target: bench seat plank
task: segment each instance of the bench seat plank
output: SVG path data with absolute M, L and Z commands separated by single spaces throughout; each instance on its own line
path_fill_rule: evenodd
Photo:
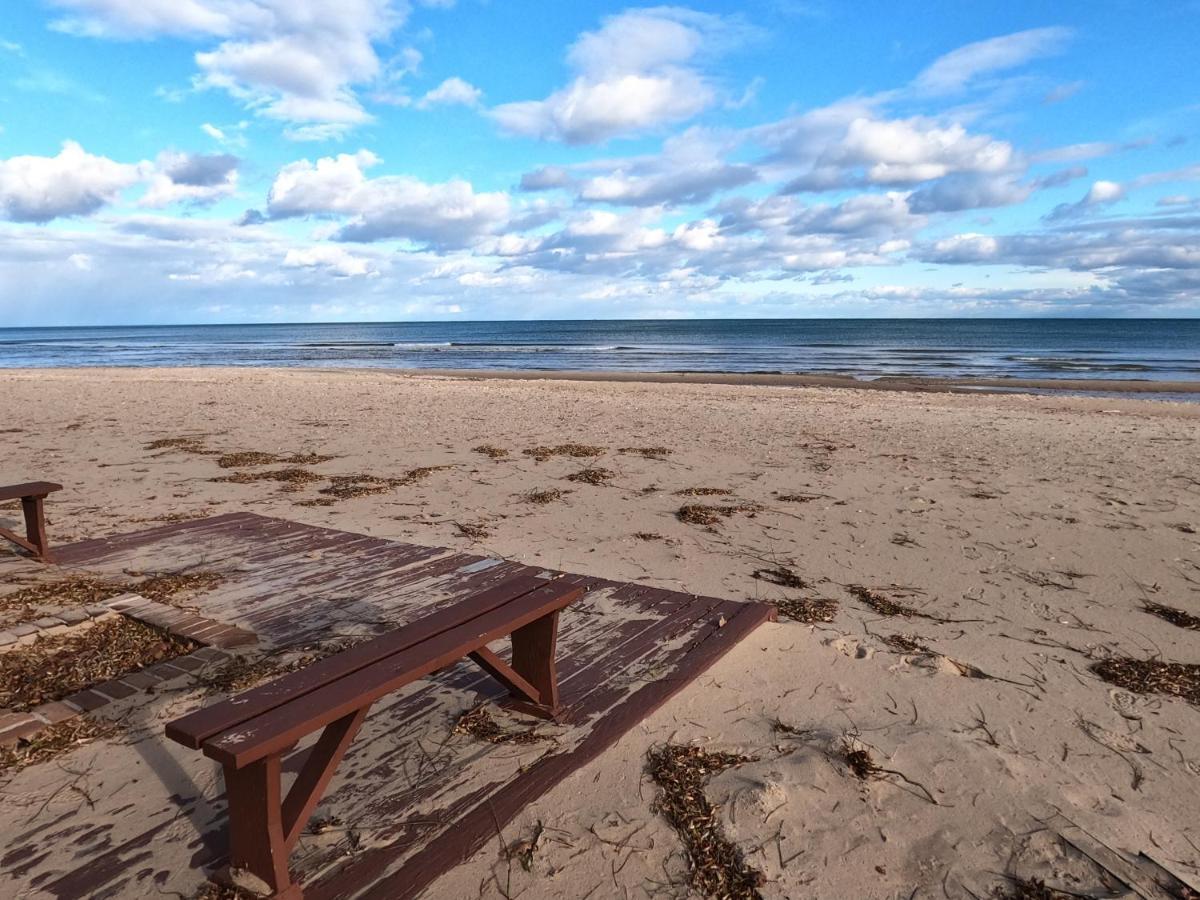
M 471 651 L 564 608 L 583 594 L 583 587 L 551 583 L 456 626 L 298 697 L 203 741 L 204 754 L 235 770 L 292 747 L 303 737 L 432 672 L 458 661 Z
M 547 579 L 525 575 L 513 578 L 409 625 L 326 658 L 227 700 L 196 711 L 170 723 L 165 731 L 168 737 L 192 749 L 199 749 L 209 738 L 234 729 L 254 718 L 281 706 L 295 701 L 356 672 L 546 586 Z
M 31 482 L 23 484 L 0 486 L 0 502 L 8 501 L 28 497 L 46 497 L 50 493 L 62 490 L 62 485 L 49 482 Z

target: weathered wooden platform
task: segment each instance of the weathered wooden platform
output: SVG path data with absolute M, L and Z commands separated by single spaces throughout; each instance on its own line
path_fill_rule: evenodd
M 457 715 L 486 699 L 503 700 L 502 688 L 467 661 L 390 696 L 375 707 L 316 815 L 336 817 L 327 834 L 303 838 L 291 865 L 308 898 L 404 898 L 417 896 L 440 875 L 474 853 L 525 806 L 600 753 L 769 617 L 771 606 L 704 597 L 587 576 L 564 575 L 588 592 L 562 615 L 559 643 L 560 689 L 568 723 L 551 729 L 557 740 L 532 746 L 498 745 L 451 733 Z M 238 513 L 54 548 L 60 566 L 100 573 L 196 568 L 223 572 L 226 582 L 197 599 L 200 615 L 255 631 L 265 648 L 301 646 L 386 631 L 516 575 L 542 571 L 521 564 Z M 165 840 L 186 840 L 193 869 L 211 871 L 223 864 L 221 833 L 225 806 L 213 794 L 219 778 L 189 778 L 142 784 L 143 797 L 129 796 L 141 816 L 135 835 L 83 845 L 62 871 L 42 869 L 37 878 L 40 890 L 57 897 L 132 896 L 168 879 L 156 870 L 156 845 Z M 42 844 L 69 824 L 58 820 L 20 834 L 22 846 Z M 302 748 L 288 760 L 288 771 L 297 772 L 305 752 Z

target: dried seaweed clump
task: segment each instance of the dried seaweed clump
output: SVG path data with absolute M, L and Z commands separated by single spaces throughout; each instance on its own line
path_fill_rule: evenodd
M 837 750 L 837 756 L 857 778 L 863 781 L 879 777 L 884 771 L 874 760 L 867 748 L 851 737 L 847 736 L 842 741 Z
M 222 468 L 237 468 L 276 464 L 284 464 L 293 466 L 314 465 L 332 460 L 333 456 L 312 453 L 283 455 L 266 452 L 254 451 L 243 451 L 223 454 L 216 461 L 218 466 Z
M 634 532 L 633 537 L 642 541 L 656 541 L 665 539 L 661 534 L 654 532 Z
M 0 597 L 0 612 L 40 604 L 53 604 L 60 607 L 80 607 L 94 605 L 129 591 L 129 587 L 94 577 L 74 575 L 34 585 Z
M 882 593 L 860 585 L 848 585 L 847 589 L 854 597 L 873 609 L 881 615 L 890 617 L 899 616 L 907 618 L 914 617 L 928 617 L 914 608 L 898 603 L 888 598 Z
M 219 476 L 210 480 L 214 482 L 221 482 L 245 484 L 266 481 L 276 482 L 291 486 L 300 486 L 324 480 L 323 476 L 295 466 L 281 469 L 253 472 L 239 471 L 229 475 Z
M 498 459 L 507 457 L 510 453 L 507 449 L 485 444 L 472 448 L 473 452 L 479 453 L 493 459 Z
M 539 505 L 545 505 L 561 499 L 564 495 L 564 491 L 557 489 L 547 489 L 543 490 L 531 490 L 522 496 L 523 502 Z
M 180 594 L 192 594 L 213 589 L 223 583 L 225 577 L 219 573 L 206 571 L 179 573 L 167 573 L 152 575 L 124 589 L 158 602 L 169 603 Z
M 615 473 L 609 469 L 597 467 L 589 467 L 566 476 L 567 480 L 579 483 L 585 483 L 595 485 L 600 485 L 606 483 L 615 477 Z
M 776 494 L 777 499 L 782 502 L 795 503 L 807 503 L 821 498 L 822 495 L 817 494 L 799 493 Z
M 1182 698 L 1195 705 L 1200 706 L 1200 664 L 1169 663 L 1156 660 L 1142 660 L 1130 658 L 1111 658 L 1094 664 L 1090 668 L 1105 681 L 1136 693 L 1158 693 Z
M 565 456 L 573 458 L 583 458 L 600 456 L 605 452 L 605 448 L 597 446 L 574 443 L 567 443 L 554 446 L 541 446 L 523 450 L 524 455 L 530 456 L 540 463 L 556 456 Z
M 1144 611 L 1159 617 L 1172 624 L 1188 630 L 1200 631 L 1200 618 L 1178 609 L 1168 606 L 1148 601 L 1143 604 Z
M 796 589 L 802 589 L 808 586 L 806 582 L 790 568 L 783 566 L 777 566 L 769 569 L 757 569 L 752 573 L 752 577 L 758 580 L 763 580 L 779 586 Z
M 120 616 L 94 625 L 77 633 L 38 638 L 31 644 L 0 654 L 0 708 L 25 711 L 46 702 L 57 700 L 90 686 L 190 652 L 200 646 L 192 641 L 126 617 Z
M 902 653 L 915 654 L 919 653 L 928 654 L 933 653 L 930 649 L 918 641 L 915 637 L 904 634 L 893 634 L 881 638 L 883 643 L 894 650 Z
M 202 437 L 174 437 L 154 440 L 144 445 L 146 450 L 178 450 L 197 454 L 212 455 L 216 452 L 205 447 Z
M 678 496 L 727 496 L 733 493 L 730 489 L 707 487 L 694 487 L 679 490 L 674 493 Z
M 718 524 L 723 518 L 727 518 L 738 512 L 742 512 L 752 515 L 759 509 L 751 504 L 732 505 L 728 504 L 720 506 L 701 504 L 685 504 L 676 513 L 676 517 L 681 521 L 688 524 L 711 526 Z
M 400 476 L 388 478 L 365 474 L 339 475 L 330 477 L 330 486 L 321 490 L 321 494 L 341 500 L 349 499 L 387 492 L 397 487 L 412 485 L 424 479 L 435 472 L 455 467 L 451 465 L 440 465 L 415 468 L 407 471 Z M 305 505 L 330 505 L 314 501 Z
M 485 525 L 477 523 L 458 523 L 454 523 L 459 534 L 466 537 L 476 540 L 481 540 L 490 536 L 490 531 Z
M 658 459 L 671 455 L 673 451 L 669 448 L 663 447 L 625 447 L 617 449 L 619 453 L 630 455 L 638 455 L 645 458 Z
M 530 744 L 552 739 L 548 736 L 537 734 L 536 728 L 518 731 L 507 731 L 499 726 L 485 708 L 481 706 L 460 715 L 452 729 L 452 733 L 467 735 L 492 744 Z
M 805 624 L 826 623 L 834 621 L 838 610 L 838 602 L 831 599 L 805 599 L 801 598 L 773 601 L 779 613 L 791 620 Z
M 730 767 L 754 761 L 754 758 L 730 753 L 708 753 L 698 747 L 669 744 L 648 753 L 648 773 L 660 790 L 654 804 L 654 810 L 665 817 L 679 835 L 685 847 L 689 861 L 691 887 L 703 896 L 733 900 L 760 900 L 763 875 L 748 864 L 739 848 L 726 837 L 718 819 L 718 812 L 708 799 L 704 789 L 710 777 Z
M 55 758 L 94 740 L 113 736 L 119 730 L 113 723 L 86 716 L 79 716 L 45 728 L 12 747 L 0 747 L 0 774 L 14 772 Z

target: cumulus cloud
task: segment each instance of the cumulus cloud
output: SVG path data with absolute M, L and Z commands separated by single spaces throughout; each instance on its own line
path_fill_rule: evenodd
M 387 73 L 373 45 L 388 38 L 405 17 L 408 5 L 398 0 L 53 0 L 69 13 L 57 22 L 57 28 L 77 34 L 114 38 L 151 38 L 161 36 L 216 40 L 216 46 L 194 54 L 199 69 L 196 86 L 223 89 L 259 114 L 291 124 L 290 135 L 301 139 L 335 136 L 371 118 L 355 95 L 355 86 L 370 83 Z
M 565 187 L 574 182 L 568 170 L 559 166 L 543 166 L 522 174 L 519 185 L 520 190 L 531 192 L 549 190 Z
M 282 167 L 268 193 L 268 213 L 274 218 L 332 214 L 348 218 L 335 234 L 338 240 L 366 242 L 393 239 L 407 240 L 442 249 L 468 246 L 496 229 L 509 218 L 509 197 L 502 192 L 476 193 L 471 184 L 458 178 L 434 185 L 406 175 L 368 178 L 364 170 L 381 162 L 372 152 L 364 151 L 319 159 L 315 164 L 305 159 Z
M 1077 202 L 1058 205 L 1045 217 L 1047 221 L 1063 220 L 1082 216 L 1101 208 L 1107 207 L 1125 198 L 1125 189 L 1121 184 L 1111 181 L 1099 180 L 1094 182 L 1085 195 Z
M 943 124 L 922 116 L 891 120 L 860 104 L 840 104 L 807 113 L 758 131 L 756 136 L 775 149 L 766 162 L 775 166 L 798 167 L 802 170 L 780 189 L 785 193 L 818 192 L 865 185 L 910 186 L 950 176 L 1009 176 L 1025 167 L 1010 143 L 987 135 L 971 133 L 959 123 Z
M 239 158 L 226 154 L 197 154 L 166 152 L 159 156 L 147 190 L 139 201 L 139 205 L 156 208 L 179 202 L 195 205 L 207 205 L 231 196 L 237 191 Z
M 341 247 L 333 245 L 317 245 L 307 248 L 290 248 L 283 259 L 283 266 L 287 268 L 318 270 L 340 278 L 377 275 L 373 261 L 363 257 L 353 255 Z
M 145 166 L 119 163 L 105 157 L 89 154 L 75 141 L 65 141 L 58 155 L 53 157 L 16 156 L 0 161 L 0 216 L 13 221 L 44 223 L 56 218 L 90 214 L 117 200 L 122 191 L 141 180 L 146 170 Z
M 417 104 L 418 108 L 423 109 L 439 105 L 461 105 L 469 107 L 478 106 L 483 93 L 480 89 L 458 77 L 451 77 L 446 79 L 439 85 L 425 94 Z
M 700 67 L 704 58 L 732 40 L 740 29 L 735 22 L 721 17 L 672 7 L 629 10 L 606 19 L 598 30 L 584 33 L 568 51 L 568 63 L 577 75 L 571 83 L 543 100 L 506 103 L 491 109 L 491 115 L 504 130 L 514 134 L 575 144 L 597 143 L 690 118 L 715 103 L 717 91 Z
M 919 74 L 914 83 L 916 89 L 933 94 L 948 93 L 964 89 L 981 76 L 1017 67 L 1033 59 L 1059 52 L 1071 37 L 1071 30 L 1060 27 L 1043 27 L 992 38 L 965 45 L 946 54 L 936 60 Z

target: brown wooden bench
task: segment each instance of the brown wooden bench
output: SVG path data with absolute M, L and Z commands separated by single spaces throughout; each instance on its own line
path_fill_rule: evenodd
M 28 551 L 43 562 L 51 562 L 51 558 L 45 524 L 44 509 L 44 500 L 51 493 L 62 489 L 62 485 L 48 482 L 33 482 L 0 487 L 0 503 L 20 498 L 24 517 L 27 537 L 23 539 L 13 531 L 0 527 L 0 537 L 5 539 Z
M 523 708 L 551 716 L 559 710 L 555 654 L 559 611 L 584 593 L 580 586 L 535 576 L 519 576 L 403 627 L 167 724 L 166 736 L 222 764 L 228 805 L 230 866 L 261 878 L 274 897 L 299 898 L 302 890 L 290 879 L 287 858 L 374 702 L 420 678 L 468 656 L 510 690 Z M 286 796 L 281 786 L 281 760 L 302 738 L 323 729 Z M 511 634 L 511 663 L 507 663 L 486 645 Z

